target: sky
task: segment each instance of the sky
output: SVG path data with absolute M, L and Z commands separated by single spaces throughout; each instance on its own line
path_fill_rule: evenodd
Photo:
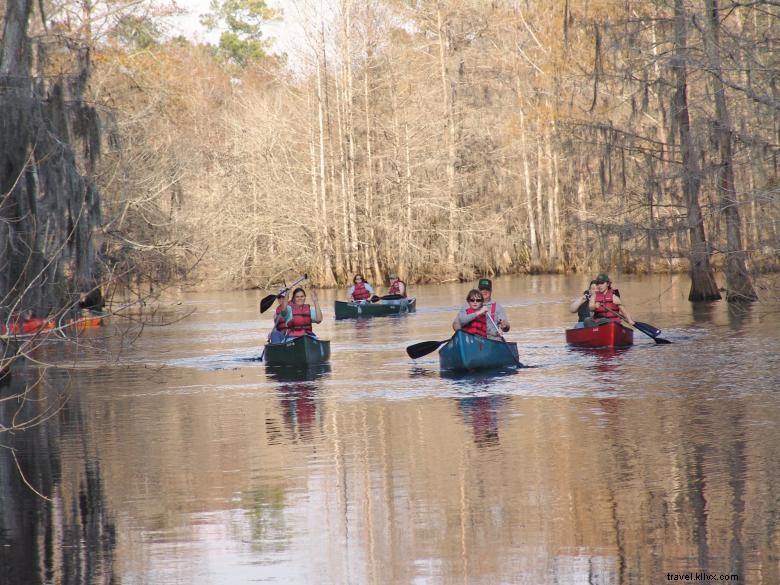
M 188 13 L 169 19 L 172 35 L 181 34 L 197 42 L 206 42 L 214 44 L 218 42 L 220 34 L 218 30 L 210 32 L 206 31 L 199 21 L 200 15 L 209 12 L 210 0 L 177 0 L 177 4 Z M 279 21 L 269 24 L 265 36 L 277 39 L 272 52 L 284 51 L 290 43 L 292 26 L 290 22 Z M 266 0 L 266 4 L 272 8 L 279 9 L 286 15 L 291 14 L 290 0 Z

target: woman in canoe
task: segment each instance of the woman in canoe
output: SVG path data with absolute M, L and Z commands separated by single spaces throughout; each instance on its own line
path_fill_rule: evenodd
M 590 300 L 597 292 L 596 279 L 590 281 L 589 289 L 584 292 L 581 296 L 573 300 L 570 306 L 570 312 L 578 314 L 578 322 L 574 328 L 592 327 L 596 325 L 589 307 Z
M 362 274 L 356 274 L 353 279 L 353 284 L 347 291 L 349 302 L 355 302 L 357 301 L 362 302 L 370 300 L 374 293 L 374 291 L 370 284 L 366 282 Z
M 288 303 L 286 294 L 279 299 L 280 310 L 280 314 L 284 319 L 287 328 L 286 331 L 287 337 L 299 337 L 305 335 L 313 335 L 312 323 L 322 323 L 322 314 L 316 293 L 312 290 L 311 296 L 314 304 L 311 306 L 306 303 L 306 294 L 303 288 L 299 287 L 292 292 L 292 303 Z
M 484 303 L 480 290 L 476 289 L 471 289 L 466 297 L 467 305 L 459 311 L 452 324 L 453 330 L 457 331 L 461 330 L 469 334 L 487 337 L 487 316 L 488 308 Z
M 608 319 L 612 321 L 621 322 L 621 317 L 633 327 L 634 322 L 630 316 L 621 299 L 618 292 L 611 287 L 611 282 L 609 278 L 605 273 L 601 273 L 596 277 L 595 282 L 597 290 L 595 295 L 591 296 L 589 303 L 590 310 L 594 312 L 594 317 L 598 323 L 602 319 Z

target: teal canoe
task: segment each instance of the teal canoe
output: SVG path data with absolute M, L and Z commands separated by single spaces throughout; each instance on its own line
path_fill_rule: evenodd
M 440 366 L 442 370 L 459 371 L 466 371 L 499 368 L 510 366 L 520 366 L 517 344 L 513 342 L 498 341 L 479 336 L 466 333 L 458 330 L 452 337 L 439 351 Z
M 367 302 L 355 302 L 335 301 L 335 319 L 341 319 L 375 317 L 411 313 L 416 311 L 416 298 L 411 297 L 396 299 L 383 299 L 375 303 Z
M 304 367 L 326 363 L 330 357 L 330 340 L 322 340 L 310 335 L 305 335 L 295 338 L 291 338 L 283 343 L 269 343 L 265 345 L 264 359 L 268 366 L 283 366 Z

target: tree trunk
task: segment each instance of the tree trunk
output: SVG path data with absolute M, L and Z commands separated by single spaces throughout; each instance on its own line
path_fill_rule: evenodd
M 27 31 L 31 5 L 30 0 L 7 0 L 0 60 L 0 203 L 0 297 L 10 310 L 32 309 L 42 316 L 49 312 L 71 307 L 79 290 L 95 287 L 97 275 L 94 232 L 100 221 L 100 199 L 94 184 L 94 167 L 100 151 L 99 124 L 94 108 L 84 104 L 81 93 L 90 73 L 88 48 L 69 44 L 63 53 L 74 61 L 76 70 L 70 77 L 33 78 L 31 68 L 31 46 Z M 79 140 L 85 154 L 78 162 L 71 142 Z M 80 175 L 80 167 L 86 169 L 87 177 Z M 38 65 L 44 72 L 46 62 Z
M 447 72 L 447 52 L 440 4 L 437 3 L 436 13 L 439 51 L 439 60 L 443 102 L 445 107 L 447 154 L 446 170 L 447 174 L 447 189 L 446 193 L 448 209 L 448 232 L 447 255 L 447 268 L 451 270 L 455 269 L 455 252 L 457 244 L 456 234 L 457 218 L 457 200 L 455 174 L 456 150 L 456 134 L 453 99 Z
M 725 269 L 727 286 L 727 301 L 752 301 L 758 299 L 747 266 L 747 254 L 742 241 L 738 198 L 736 190 L 733 162 L 733 135 L 722 76 L 719 41 L 720 18 L 717 0 L 704 0 L 708 21 L 708 27 L 705 36 L 705 46 L 712 76 L 717 118 L 716 134 L 719 146 L 721 161 L 719 172 L 719 180 L 721 213 L 725 219 L 727 244 Z
M 694 301 L 716 300 L 721 298 L 710 262 L 710 249 L 706 239 L 702 214 L 698 199 L 701 179 L 697 160 L 695 155 L 693 138 L 691 134 L 687 92 L 687 19 L 682 0 L 675 0 L 675 45 L 673 66 L 676 77 L 676 90 L 673 104 L 680 136 L 680 144 L 683 166 L 683 190 L 686 202 L 690 240 L 690 267 L 691 287 L 688 299 Z

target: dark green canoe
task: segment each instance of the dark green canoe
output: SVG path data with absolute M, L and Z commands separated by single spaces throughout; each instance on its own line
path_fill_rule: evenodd
M 520 366 L 517 344 L 513 342 L 498 341 L 479 336 L 466 333 L 458 330 L 452 337 L 439 351 L 440 366 L 442 370 L 463 371 L 498 368 L 510 366 Z
M 367 302 L 354 302 L 335 301 L 335 319 L 341 319 L 375 317 L 410 313 L 416 311 L 416 298 L 412 297 L 411 298 L 389 299 L 383 299 L 375 303 Z
M 302 367 L 326 363 L 330 357 L 330 340 L 322 340 L 312 336 L 307 335 L 291 339 L 283 343 L 269 343 L 265 345 L 264 359 L 268 366 L 295 366 Z

